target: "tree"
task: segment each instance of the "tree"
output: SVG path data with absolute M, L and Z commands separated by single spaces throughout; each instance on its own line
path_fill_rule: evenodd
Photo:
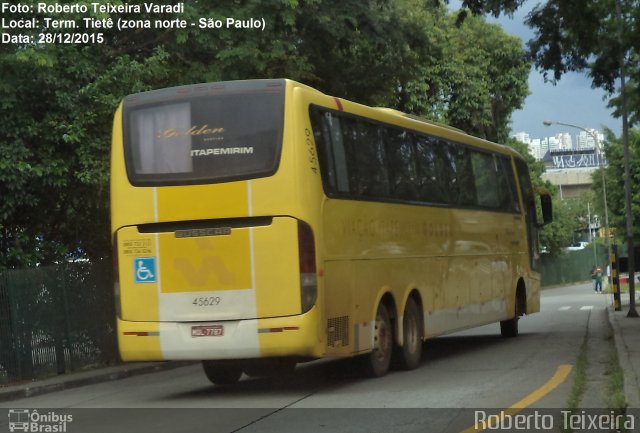
M 463 76 L 458 79 L 447 116 L 448 121 L 453 125 L 473 134 L 498 142 L 505 142 L 509 135 L 509 123 L 512 111 L 521 108 L 528 93 L 528 78 L 530 70 L 530 63 L 522 46 L 520 39 L 506 34 L 500 26 L 488 24 L 481 18 L 471 18 L 459 27 L 455 40 L 449 48 L 457 53 L 465 53 L 458 66 L 460 71 L 464 71 Z M 472 97 L 481 101 L 478 106 L 467 106 L 464 100 Z
M 616 85 L 620 75 L 620 58 L 624 59 L 629 81 L 627 85 L 629 114 L 631 124 L 640 120 L 640 65 L 636 59 L 640 50 L 640 0 L 596 0 L 585 2 L 578 2 L 571 0 L 548 0 L 538 4 L 528 15 L 526 22 L 535 32 L 535 36 L 527 43 L 530 56 L 537 68 L 553 81 L 559 80 L 568 71 L 587 72 L 591 78 L 593 86 L 602 88 L 610 94 L 610 107 L 615 109 L 614 114 L 620 116 L 621 99 L 616 93 Z M 502 13 L 511 14 L 523 4 L 523 0 L 462 0 L 457 22 L 462 23 L 470 16 L 490 14 L 497 17 Z M 450 0 L 433 0 L 438 4 L 448 4 Z M 618 5 L 620 9 L 620 15 L 616 10 Z
M 497 25 L 488 24 L 482 17 L 472 17 L 456 26 L 456 15 L 447 12 L 444 8 L 420 9 L 419 2 L 407 1 L 404 6 L 414 12 L 405 14 L 422 32 L 414 34 L 413 39 L 419 41 L 413 50 L 421 61 L 414 69 L 414 74 L 397 83 L 396 104 L 398 109 L 457 127 L 473 135 L 499 142 L 506 142 L 508 135 L 510 118 L 513 111 L 521 107 L 528 93 L 527 81 L 530 65 L 520 39 L 508 35 Z
M 637 9 L 638 4 L 637 0 L 602 0 L 580 3 L 564 0 L 550 0 L 543 4 L 538 4 L 527 17 L 527 24 L 536 30 L 535 38 L 529 42 L 529 47 L 537 67 L 544 71 L 552 71 L 554 79 L 560 79 L 563 74 L 569 71 L 587 71 L 593 80 L 594 86 L 603 88 L 611 93 L 615 92 L 615 80 L 619 78 L 620 66 L 618 57 L 620 53 L 627 55 L 630 51 L 639 49 L 637 18 L 640 16 Z M 616 3 L 620 4 L 622 16 L 617 16 Z
M 553 222 L 542 229 L 540 233 L 540 245 L 544 246 L 552 257 L 556 257 L 564 253 L 566 247 L 573 243 L 577 224 L 576 216 L 572 209 L 573 200 L 559 200 L 554 194 L 553 205 Z
M 248 78 L 289 77 L 317 87 L 324 92 L 366 104 L 398 107 L 464 128 L 477 135 L 495 140 L 505 136 L 510 113 L 519 106 L 526 95 L 526 67 L 520 42 L 478 18 L 457 27 L 445 8 L 415 0 L 277 0 L 272 2 L 220 0 L 212 10 L 210 2 L 185 2 L 182 18 L 197 23 L 202 16 L 210 19 L 263 17 L 268 24 L 264 30 L 201 29 L 193 25 L 183 29 L 99 30 L 105 40 L 99 44 L 1 44 L 0 115 L 3 119 L 0 146 L 0 267 L 18 267 L 57 262 L 80 257 L 101 258 L 110 255 L 108 192 L 108 167 L 112 118 L 119 101 L 128 94 L 151 89 L 191 83 Z M 132 18 L 128 14 L 95 11 L 89 6 L 89 13 L 62 14 L 58 17 L 82 22 L 83 18 L 109 19 Z M 135 19 L 142 20 L 158 18 L 142 10 Z M 42 29 L 19 29 L 21 33 L 36 36 Z M 20 3 L 37 9 L 37 0 L 24 0 Z M 7 13 L 3 19 L 23 18 L 18 14 Z M 54 35 L 64 29 L 49 28 L 45 31 Z M 34 16 L 41 20 L 45 15 L 35 12 Z M 467 43 L 473 38 L 477 47 Z M 136 0 L 129 5 L 143 4 Z
M 465 21 L 468 16 L 492 15 L 492 16 L 497 17 L 502 13 L 509 15 L 516 11 L 524 2 L 526 0 L 462 0 L 460 6 L 460 10 L 457 15 L 457 23 L 461 23 Z M 449 5 L 449 0 L 431 0 L 438 4 L 444 3 Z
M 622 139 L 609 130 L 606 130 L 606 154 L 609 164 L 605 169 L 605 180 L 607 184 L 607 196 L 609 211 L 610 226 L 616 230 L 616 236 L 622 239 L 626 231 L 624 185 L 623 152 Z M 631 128 L 629 137 L 632 198 L 634 236 L 640 237 L 640 130 Z M 593 187 L 598 196 L 602 197 L 602 181 L 599 173 L 593 173 Z
M 52 62 L 42 62 L 4 53 L 0 57 L 3 73 L 0 97 L 4 101 L 0 109 L 4 126 L 0 134 L 0 204 L 0 264 L 9 267 L 50 263 L 71 256 L 103 257 L 110 250 L 108 232 L 108 173 L 110 124 L 114 108 L 122 94 L 136 88 L 142 90 L 142 82 L 151 83 L 165 54 L 159 52 L 141 64 L 123 57 L 98 72 L 98 59 L 90 53 L 77 53 L 67 47 L 50 47 L 46 54 Z

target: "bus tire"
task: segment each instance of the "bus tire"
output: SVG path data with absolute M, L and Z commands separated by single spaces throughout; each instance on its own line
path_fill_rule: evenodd
M 386 306 L 382 303 L 380 303 L 377 310 L 374 328 L 374 346 L 372 352 L 364 357 L 364 367 L 365 373 L 369 376 L 380 377 L 386 374 L 389 370 L 393 348 L 393 331 L 389 312 Z
M 500 322 L 500 328 L 502 337 L 510 338 L 519 336 L 519 331 L 518 327 L 519 317 L 522 315 L 520 297 L 517 295 L 515 303 L 515 311 L 513 319 L 504 320 Z
M 399 368 L 407 370 L 411 370 L 416 368 L 420 365 L 422 356 L 423 334 L 422 319 L 419 306 L 413 298 L 409 298 L 405 307 L 403 319 L 403 345 L 399 351 Z
M 507 320 L 501 321 L 500 324 L 501 333 L 502 337 L 510 338 L 518 336 L 519 332 L 518 327 L 518 322 L 519 318 L 515 316 L 515 318 Z
M 203 360 L 202 363 L 204 371 L 208 379 L 215 385 L 229 385 L 237 383 L 242 374 L 242 368 L 239 362 L 225 361 Z

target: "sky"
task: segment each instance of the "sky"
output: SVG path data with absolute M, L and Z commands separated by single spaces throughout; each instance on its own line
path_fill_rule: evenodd
M 545 81 L 541 72 L 532 67 L 528 82 L 530 94 L 526 99 L 523 108 L 515 112 L 512 116 L 511 128 L 513 133 L 526 132 L 530 134 L 531 138 L 542 138 L 564 132 L 570 133 L 574 138 L 579 130 L 557 125 L 544 126 L 543 121 L 548 120 L 572 124 L 588 128 L 594 128 L 602 131 L 605 127 L 610 129 L 619 135 L 621 130 L 621 120 L 613 118 L 611 114 L 613 110 L 607 107 L 606 93 L 600 89 L 593 89 L 586 72 L 582 73 L 570 73 L 563 75 L 556 85 Z M 520 37 L 524 44 L 534 36 L 534 32 L 523 23 L 530 10 L 538 4 L 540 0 L 528 0 L 514 15 L 512 19 L 503 15 L 497 19 L 488 18 L 488 21 L 500 24 L 507 33 Z M 449 5 L 454 10 L 457 2 L 452 0 Z

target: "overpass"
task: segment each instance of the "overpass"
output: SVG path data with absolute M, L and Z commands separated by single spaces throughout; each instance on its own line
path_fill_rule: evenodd
M 559 186 L 561 199 L 576 197 L 591 189 L 592 181 L 592 175 L 599 167 L 608 165 L 603 156 L 594 149 L 581 149 L 578 150 L 549 151 L 542 160 L 545 164 L 546 171 L 542 176 L 543 180 L 547 180 L 553 184 Z
M 591 190 L 592 179 L 592 175 L 598 168 L 593 167 L 591 168 L 579 168 L 551 169 L 547 168 L 546 172 L 542 176 L 542 180 L 547 180 L 560 188 L 560 199 L 577 197 L 583 193 Z

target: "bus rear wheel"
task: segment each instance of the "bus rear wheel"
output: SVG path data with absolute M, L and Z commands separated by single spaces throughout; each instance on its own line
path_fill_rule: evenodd
M 519 332 L 518 327 L 518 322 L 519 318 L 515 316 L 515 318 L 507 320 L 501 321 L 500 324 L 501 333 L 502 337 L 511 338 L 509 337 L 514 337 L 518 336 Z
M 237 383 L 243 373 L 241 365 L 237 362 L 229 361 L 222 361 L 204 360 L 202 363 L 204 371 L 207 377 L 213 384 L 220 385 L 229 385 Z
M 399 367 L 406 370 L 416 369 L 420 364 L 422 355 L 423 334 L 421 314 L 417 303 L 413 298 L 409 298 L 405 307 L 403 319 L 403 345 L 399 351 Z
M 378 307 L 374 327 L 374 346 L 372 352 L 363 358 L 365 373 L 370 376 L 377 377 L 383 376 L 388 372 L 390 365 L 393 346 L 393 331 L 389 312 L 386 306 L 381 303 Z
M 517 337 L 519 334 L 518 322 L 520 317 L 523 313 L 521 303 L 521 297 L 519 292 L 515 302 L 515 313 L 513 319 L 504 320 L 500 322 L 500 328 L 502 337 L 510 338 L 513 337 Z

